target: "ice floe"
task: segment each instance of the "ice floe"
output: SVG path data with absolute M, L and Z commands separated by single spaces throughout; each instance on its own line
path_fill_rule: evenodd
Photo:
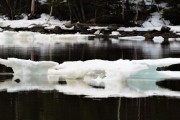
M 166 89 L 161 88 L 156 85 L 156 82 L 163 80 L 167 78 L 180 78 L 179 72 L 165 71 L 157 71 L 156 68 L 159 67 L 168 66 L 174 64 L 180 64 L 180 58 L 172 58 L 149 60 L 123 60 L 121 59 L 116 61 L 94 60 L 82 61 L 66 62 L 59 64 L 55 62 L 47 61 L 42 61 L 36 62 L 28 60 L 24 60 L 13 58 L 6 59 L 0 59 L 0 64 L 2 64 L 12 68 L 14 72 L 13 80 L 8 80 L 4 82 L 0 83 L 0 90 L 6 90 L 10 92 L 26 90 L 32 90 L 36 89 L 41 90 L 56 90 L 63 93 L 68 94 L 79 95 L 83 95 L 91 97 L 145 97 L 155 95 L 164 95 L 171 96 L 180 97 L 180 92 L 177 92 Z M 61 80 L 66 81 L 65 84 L 59 84 Z M 14 82 L 18 79 L 21 81 L 18 83 Z

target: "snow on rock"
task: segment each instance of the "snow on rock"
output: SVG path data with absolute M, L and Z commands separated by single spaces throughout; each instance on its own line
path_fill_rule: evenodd
M 139 41 L 144 41 L 145 39 L 145 37 L 141 36 L 128 36 L 126 37 L 118 37 L 118 39 L 126 40 Z
M 89 26 L 91 27 L 87 30 L 93 30 L 91 29 L 99 30 L 104 29 L 108 29 L 108 27 L 106 26 Z
M 157 36 L 153 38 L 153 42 L 156 43 L 162 43 L 164 40 L 165 39 L 161 36 Z
M 117 31 L 111 31 L 113 32 L 109 35 L 112 36 L 119 36 L 121 34 Z
M 141 25 L 144 27 L 160 27 L 164 25 L 168 25 L 171 23 L 168 21 L 163 19 L 161 15 L 159 14 L 161 13 L 155 12 L 151 14 L 152 16 L 146 21 Z
M 156 86 L 156 82 L 164 79 L 173 77 L 180 78 L 179 70 L 175 72 L 171 71 L 156 71 L 157 67 L 161 67 L 168 66 L 174 64 L 180 64 L 180 58 L 171 58 L 151 60 L 132 60 L 134 61 L 126 60 L 109 61 L 101 60 L 94 60 L 82 61 L 66 62 L 59 64 L 55 62 L 47 61 L 42 61 L 36 62 L 29 60 L 24 60 L 13 58 L 6 59 L 0 59 L 0 63 L 9 67 L 12 67 L 14 74 L 13 80 L 19 79 L 21 83 L 17 83 L 13 81 L 5 81 L 0 84 L 0 89 L 3 90 L 5 89 L 10 92 L 22 90 L 32 90 L 36 89 L 43 90 L 51 90 L 55 89 L 60 92 L 63 92 L 67 94 L 86 95 L 92 97 L 117 97 L 121 96 L 128 97 L 143 97 L 155 95 L 163 95 L 180 97 L 180 92 L 175 92 L 165 89 L 160 88 Z M 63 80 L 68 83 L 65 85 L 58 84 L 58 80 Z M 100 88 L 93 88 L 98 87 Z
M 96 30 L 98 31 L 95 31 L 94 35 L 100 35 L 101 30 Z
M 160 31 L 161 30 L 161 26 L 159 27 L 130 27 L 124 28 L 126 27 L 121 27 L 117 30 L 120 31 L 124 31 L 128 32 L 135 31 L 151 31 L 155 30 Z

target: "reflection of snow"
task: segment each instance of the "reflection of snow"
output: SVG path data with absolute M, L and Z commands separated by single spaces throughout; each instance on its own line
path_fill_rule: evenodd
M 175 77 L 180 78 L 179 72 L 161 71 L 156 71 L 156 67 L 170 66 L 168 65 L 180 63 L 180 58 L 172 58 L 152 60 L 135 60 L 131 61 L 127 60 L 107 61 L 101 60 L 78 61 L 72 62 L 65 62 L 60 64 L 53 62 L 45 61 L 39 62 L 35 62 L 28 60 L 23 60 L 12 58 L 7 59 L 9 60 L 0 59 L 0 63 L 13 68 L 14 76 L 13 80 L 20 79 L 21 83 L 16 83 L 13 81 L 7 81 L 0 84 L 0 89 L 7 89 L 7 91 L 30 90 L 38 89 L 43 90 L 50 90 L 55 89 L 61 92 L 68 94 L 85 95 L 93 97 L 107 97 L 111 96 L 114 97 L 118 96 L 133 97 L 140 97 L 152 95 L 161 95 L 176 96 L 180 96 L 180 93 L 158 88 L 155 83 L 163 79 Z M 58 80 L 66 80 L 67 84 L 65 85 L 58 84 Z M 92 86 L 103 87 L 104 89 L 93 88 Z
M 28 46 L 41 44 L 54 44 L 59 42 L 62 43 L 86 43 L 88 40 L 89 36 L 94 36 L 92 35 L 75 34 L 71 34 L 61 35 L 52 34 L 46 35 L 48 34 L 43 34 L 31 32 L 15 32 L 9 31 L 5 31 L 0 33 L 0 37 L 1 41 L 0 40 L 0 45 L 15 45 L 24 46 Z

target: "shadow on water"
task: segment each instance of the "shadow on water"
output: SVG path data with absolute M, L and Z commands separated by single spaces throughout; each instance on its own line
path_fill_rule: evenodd
M 85 98 L 82 96 L 74 96 L 66 95 L 59 93 L 55 91 L 47 92 L 37 91 L 21 92 L 9 93 L 5 92 L 0 92 L 0 120 L 179 120 L 180 118 L 179 109 L 180 111 L 180 100 L 175 98 L 160 97 L 158 96 L 154 97 L 142 98 L 113 98 L 99 99 Z M 153 59 L 169 57 L 177 57 L 177 55 L 180 55 L 179 47 L 171 45 L 164 47 L 160 45 L 146 42 L 126 41 L 117 41 L 113 42 L 109 40 L 96 40 L 89 43 L 73 44 L 68 43 L 64 44 L 44 45 L 40 47 L 28 47 L 0 46 L 0 58 L 5 58 L 12 57 L 24 59 L 32 59 L 36 61 L 43 60 L 50 60 L 55 61 L 61 63 L 65 61 L 87 60 L 96 59 L 110 60 L 125 59 Z M 1 72 L 13 72 L 10 69 L 0 65 Z M 0 76 L 2 80 L 6 78 L 2 78 L 2 76 Z

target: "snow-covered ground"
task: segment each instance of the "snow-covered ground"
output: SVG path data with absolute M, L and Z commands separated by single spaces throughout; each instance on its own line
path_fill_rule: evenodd
M 12 28 L 20 28 L 29 27 L 29 28 L 34 26 L 37 25 L 41 25 L 47 27 L 48 30 L 48 28 L 52 29 L 56 26 L 61 26 L 59 27 L 63 26 L 64 28 L 64 24 L 70 22 L 68 21 L 61 21 L 57 19 L 56 19 L 52 16 L 51 16 L 49 21 L 48 22 L 49 16 L 50 15 L 45 14 L 41 14 L 40 18 L 31 20 L 27 20 L 27 16 L 25 15 L 24 14 L 24 18 L 20 20 L 11 20 L 3 19 L 3 17 L 0 18 L 0 27 L 8 27 L 8 26 Z
M 159 88 L 156 84 L 157 81 L 163 80 L 167 78 L 180 78 L 180 71 L 173 72 L 171 71 L 156 71 L 156 67 L 170 66 L 168 65 L 180 63 L 180 59 L 178 58 L 159 59 L 153 60 L 132 60 L 134 61 L 126 60 L 109 61 L 101 60 L 78 61 L 70 62 L 66 62 L 59 64 L 55 62 L 47 61 L 35 62 L 28 60 L 24 60 L 13 58 L 9 58 L 8 60 L 0 59 L 0 63 L 12 68 L 14 72 L 13 80 L 9 80 L 1 83 L 0 86 L 0 91 L 5 89 L 10 92 L 39 89 L 40 90 L 56 90 L 62 92 L 66 94 L 83 95 L 91 97 L 144 97 L 156 95 L 164 96 L 165 95 L 169 96 L 180 97 L 180 92 L 177 92 L 166 89 Z M 58 84 L 59 81 L 66 81 L 67 84 Z M 14 82 L 19 78 L 20 83 Z M 91 86 L 99 87 L 103 88 L 95 88 Z

